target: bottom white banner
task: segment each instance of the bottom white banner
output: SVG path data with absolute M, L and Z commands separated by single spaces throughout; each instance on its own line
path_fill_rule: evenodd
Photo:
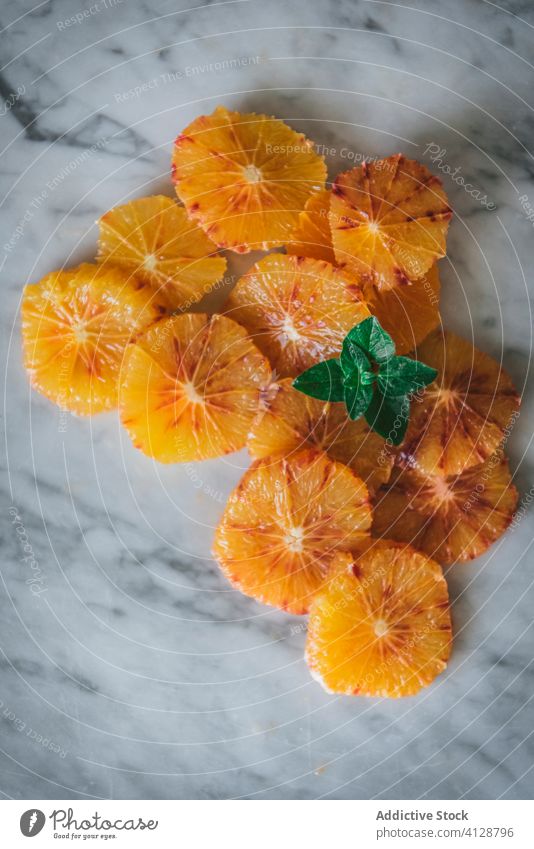
M 68 841 L 82 844 L 102 845 L 102 841 L 121 847 L 212 847 L 216 845 L 265 849 L 305 846 L 309 849 L 329 847 L 367 849 L 371 846 L 418 849 L 447 847 L 494 846 L 527 849 L 534 847 L 534 830 L 531 820 L 532 803 L 517 801 L 424 801 L 307 801 L 156 800 L 78 801 L 0 801 L 0 825 L 1 845 L 7 849 L 28 845 L 28 839 L 36 838 L 35 847 L 62 845 Z

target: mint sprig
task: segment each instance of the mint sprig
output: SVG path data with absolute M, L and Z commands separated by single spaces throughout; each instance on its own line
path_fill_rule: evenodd
M 409 357 L 396 356 L 394 343 L 391 337 L 381 326 L 375 316 L 365 319 L 350 330 L 344 340 L 339 360 L 331 359 L 318 363 L 301 374 L 294 380 L 293 385 L 298 391 L 320 400 L 345 403 L 349 417 L 354 421 L 363 415 L 371 428 L 394 445 L 402 444 L 408 426 L 410 407 L 410 395 L 434 381 L 438 373 L 435 369 Z

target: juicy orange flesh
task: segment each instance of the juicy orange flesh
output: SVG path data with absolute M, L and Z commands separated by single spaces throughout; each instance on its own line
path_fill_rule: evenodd
M 174 308 L 187 308 L 207 294 L 222 277 L 226 267 L 226 259 L 216 254 L 215 246 L 198 226 L 188 220 L 186 211 L 171 199 L 163 196 L 154 196 L 136 200 L 125 205 L 113 208 L 100 219 L 99 261 L 118 264 L 130 273 L 134 273 L 157 290 L 163 290 Z
M 409 543 L 445 564 L 472 559 L 480 555 L 504 533 L 511 521 L 517 504 L 518 494 L 511 481 L 507 460 L 500 451 L 483 464 L 469 469 L 461 475 L 447 477 L 427 476 L 413 470 L 395 470 L 389 487 L 377 493 L 372 533 L 378 537 L 385 536 Z
M 447 586 L 439 565 L 410 547 L 386 540 L 376 540 L 361 554 L 338 554 L 332 564 L 328 579 L 324 587 L 316 596 L 310 612 L 306 657 L 313 675 L 331 692 L 368 696 L 397 697 L 413 695 L 426 686 L 445 668 L 450 653 L 451 629 Z
M 457 475 L 467 468 L 485 461 L 496 451 L 503 438 L 505 430 L 519 406 L 519 399 L 510 378 L 491 357 L 474 348 L 470 343 L 448 331 L 444 332 L 436 330 L 417 348 L 417 358 L 438 370 L 438 378 L 412 403 L 410 422 L 400 456 L 405 465 L 413 466 L 426 474 Z
M 350 548 L 367 536 L 371 521 L 368 493 L 364 483 L 346 467 L 331 460 L 321 452 L 305 450 L 287 459 L 256 461 L 230 497 L 215 535 L 214 554 L 227 578 L 246 595 L 296 614 L 306 613 L 312 598 L 325 579 L 331 557 L 336 550 Z
M 308 445 L 327 452 L 332 458 L 349 466 L 365 483 L 369 490 L 373 491 L 389 480 L 394 456 L 386 450 L 385 441 L 368 427 L 363 418 L 356 421 L 349 420 L 344 404 L 323 402 L 300 393 L 292 387 L 292 379 L 285 379 L 274 385 L 265 409 L 261 410 L 253 424 L 248 441 L 249 451 L 253 457 L 258 458 L 288 456 Z
M 104 269 L 88 264 L 83 264 L 76 268 L 47 275 L 40 283 L 27 286 L 24 291 L 22 309 L 24 360 L 32 385 L 57 405 L 81 415 L 91 415 L 117 406 L 117 383 L 122 360 L 126 347 L 142 329 L 160 317 L 165 310 L 166 303 L 147 288 L 125 277 L 119 269 L 108 267 Z
M 297 221 L 299 213 L 312 193 L 323 188 L 326 172 L 324 160 L 315 153 L 311 142 L 279 120 L 264 115 L 242 114 L 218 107 L 212 115 L 198 117 L 177 137 L 173 157 L 173 176 L 177 193 L 191 217 L 200 224 L 211 239 L 219 246 L 241 252 L 257 249 L 267 249 L 284 243 Z
M 364 274 L 358 273 L 354 279 L 360 284 L 371 313 L 377 317 L 381 325 L 393 338 L 398 356 L 409 352 L 425 338 L 440 322 L 439 306 L 440 284 L 437 264 L 433 265 L 425 275 L 409 285 L 399 286 L 389 289 L 379 288 Z M 329 219 L 331 191 L 325 190 L 313 196 L 308 202 L 292 235 L 292 239 L 285 247 L 289 254 L 312 257 L 336 264 Z
M 370 314 L 359 287 L 342 271 L 323 261 L 279 254 L 272 254 L 262 259 L 238 281 L 227 302 L 226 313 L 247 328 L 258 346 L 268 358 L 279 376 L 296 376 L 316 362 L 339 355 L 344 337 L 352 327 Z
M 330 219 L 335 255 L 339 263 L 367 278 L 381 289 L 389 289 L 418 279 L 429 270 L 437 258 L 445 255 L 445 238 L 451 214 L 440 180 L 424 166 L 399 154 L 386 159 L 364 164 L 338 176 L 333 186 L 330 208 Z
M 298 222 L 291 234 L 291 238 L 286 245 L 286 249 L 289 254 L 314 258 L 326 261 L 332 264 L 336 264 L 328 215 L 330 203 L 331 191 L 325 189 L 311 196 L 299 216 Z
M 127 353 L 120 391 L 121 418 L 135 445 L 148 455 L 162 462 L 185 462 L 219 456 L 244 447 L 251 423 L 258 410 L 261 395 L 270 380 L 270 367 L 240 326 L 226 317 L 200 314 L 186 314 L 166 319 L 140 339 Z
M 397 355 L 404 355 L 411 351 L 425 339 L 440 323 L 439 303 L 440 281 L 436 263 L 424 276 L 409 285 L 387 289 L 379 289 L 373 284 L 363 284 L 364 296 L 372 313 L 376 316 L 384 330 L 390 334 L 395 342 Z

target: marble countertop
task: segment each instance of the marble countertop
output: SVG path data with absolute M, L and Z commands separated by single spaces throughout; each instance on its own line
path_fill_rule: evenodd
M 527 390 L 532 326 L 530 307 L 534 213 L 534 10 L 529 2 L 472 0 L 387 2 L 380 0 L 225 0 L 220 3 L 110 0 L 19 2 L 3 6 L 0 123 L 2 330 L 6 438 L 2 463 L 0 622 L 0 793 L 13 798 L 533 798 L 532 675 L 532 509 L 534 472 L 531 452 L 532 392 Z M 57 267 L 94 257 L 97 216 L 112 206 L 153 191 L 173 194 L 168 169 L 173 138 L 190 120 L 222 103 L 237 109 L 274 113 L 324 146 L 331 177 L 366 157 L 402 151 L 421 160 L 443 177 L 455 214 L 442 271 L 444 322 L 502 361 L 523 393 L 523 411 L 506 445 L 522 499 L 516 524 L 484 557 L 448 571 L 456 635 L 453 658 L 447 672 L 418 697 L 397 702 L 329 696 L 310 678 L 303 660 L 304 630 L 301 621 L 257 604 L 229 588 L 209 556 L 212 533 L 229 492 L 249 462 L 245 452 L 202 464 L 161 467 L 134 450 L 113 413 L 87 421 L 66 416 L 29 389 L 21 364 L 19 311 L 22 287 Z

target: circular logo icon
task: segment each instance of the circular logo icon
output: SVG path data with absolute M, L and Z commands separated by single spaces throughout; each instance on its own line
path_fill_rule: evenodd
M 20 819 L 20 829 L 23 835 L 27 837 L 32 837 L 40 833 L 44 826 L 46 821 L 45 813 L 37 809 L 30 809 L 23 813 Z

